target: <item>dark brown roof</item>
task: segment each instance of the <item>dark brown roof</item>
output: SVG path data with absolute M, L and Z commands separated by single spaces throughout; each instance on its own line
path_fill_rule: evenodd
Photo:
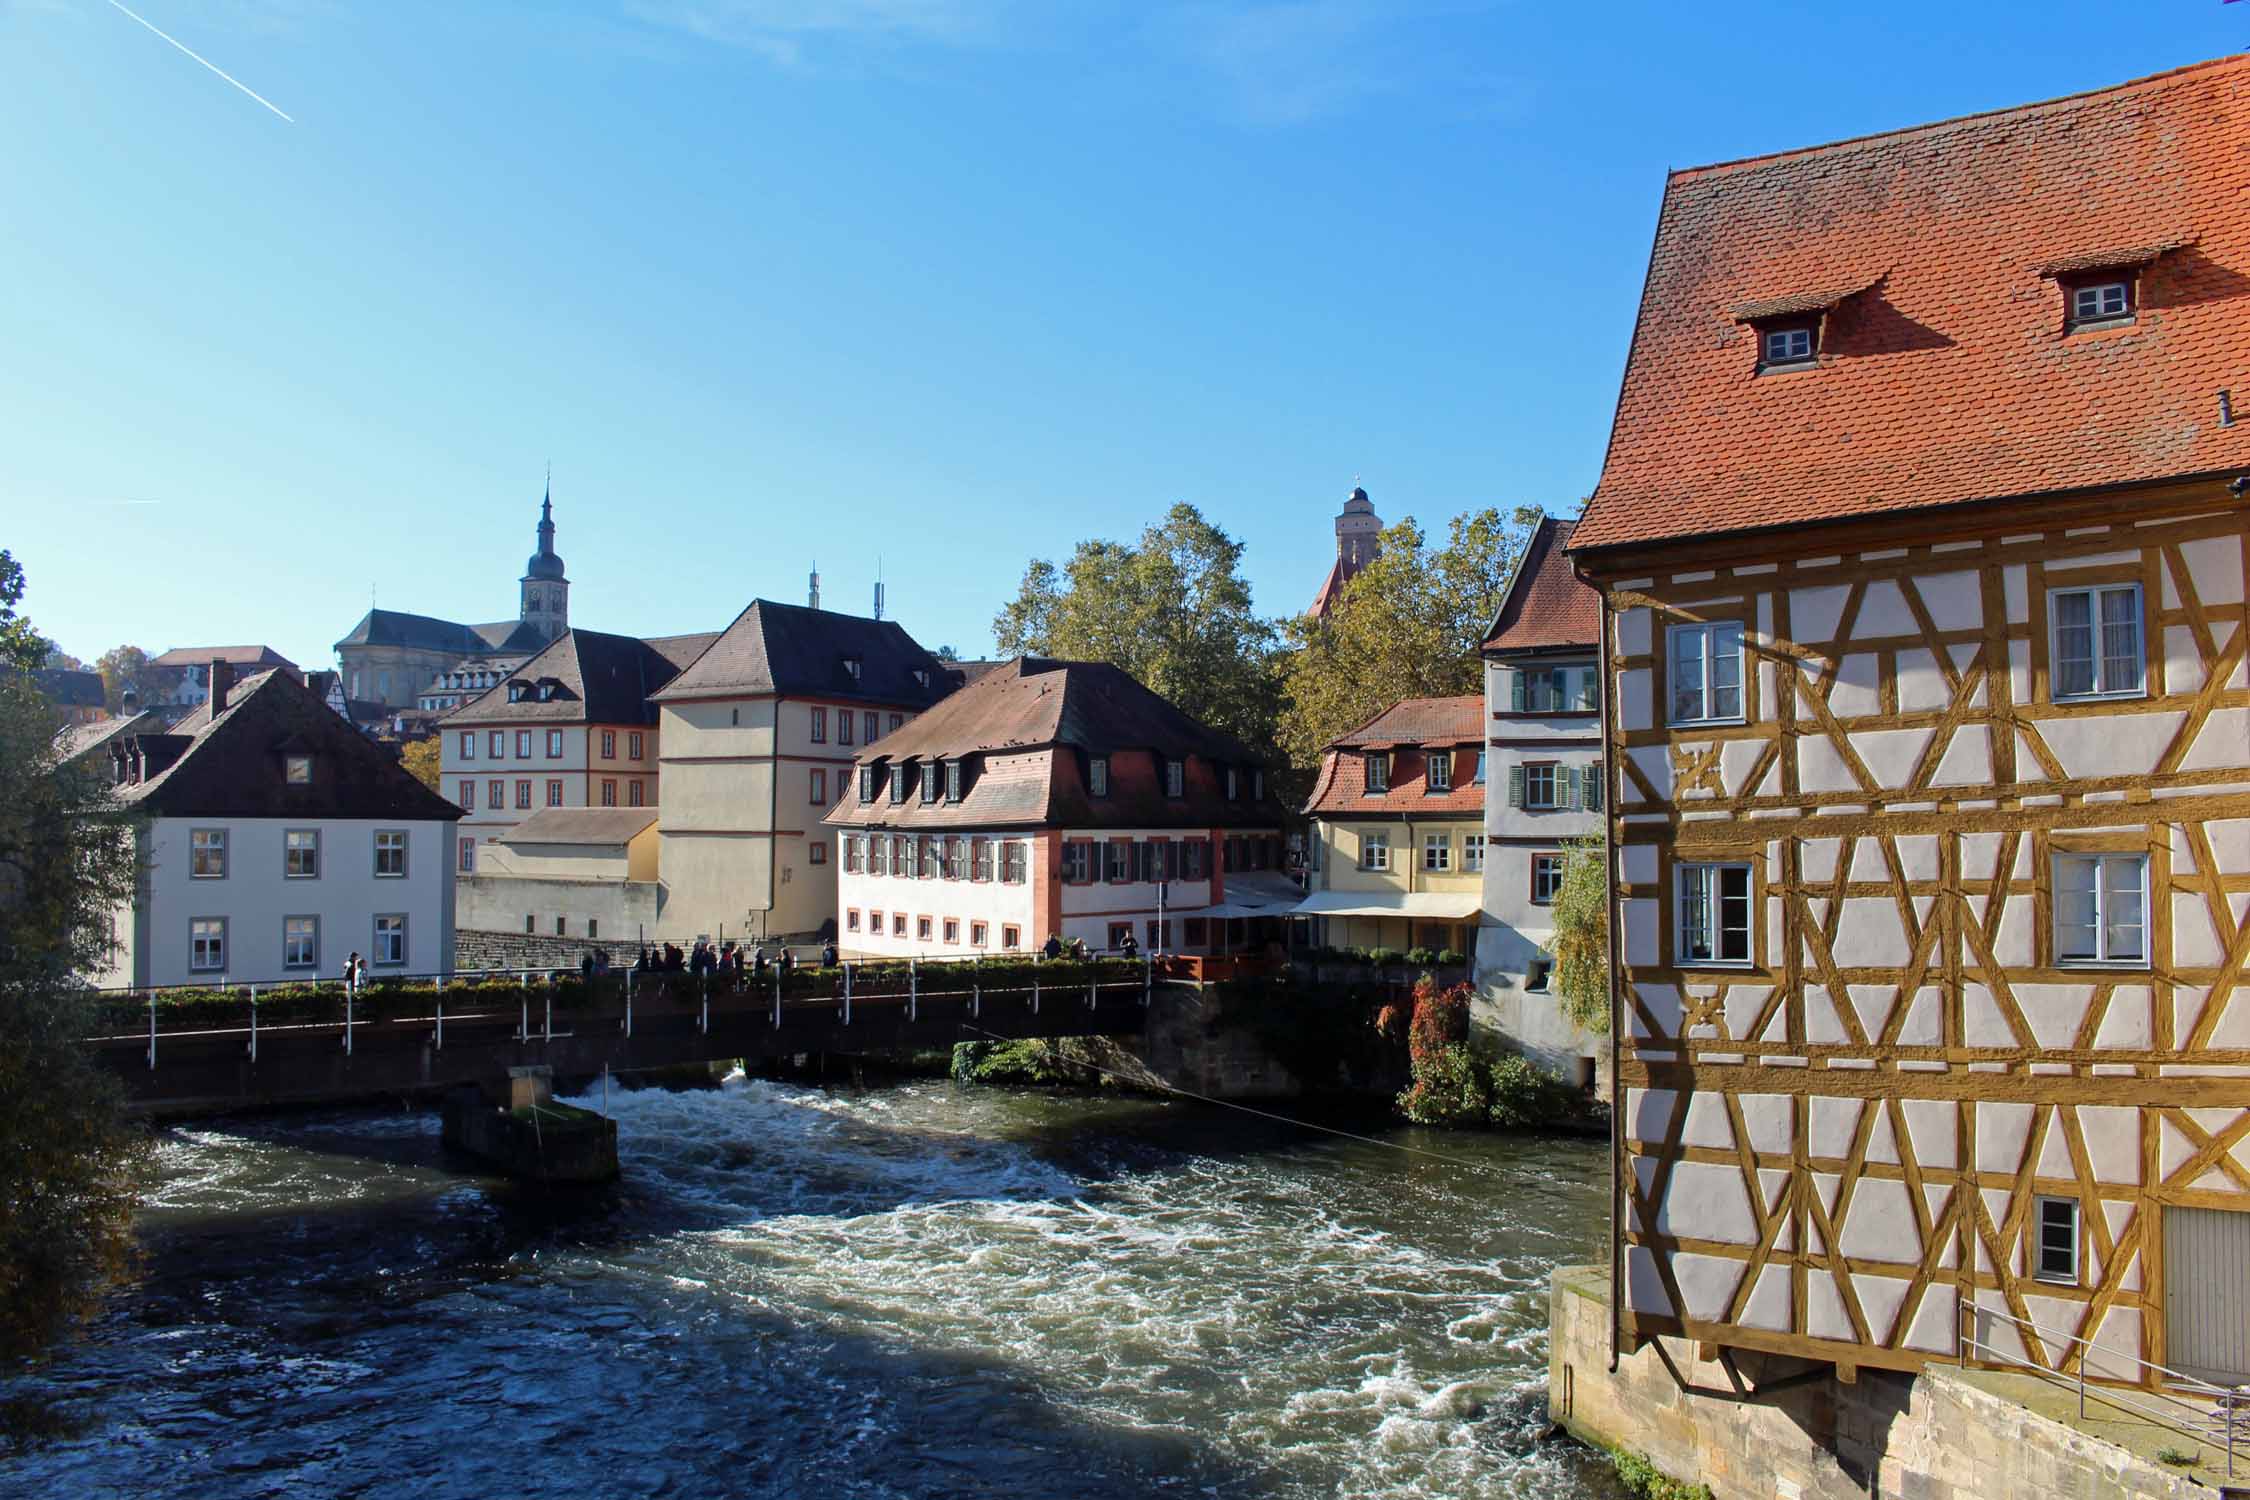
M 109 743 L 114 764 L 145 751 L 146 764 L 161 767 L 145 780 L 117 787 L 119 798 L 159 816 L 456 820 L 463 814 L 459 806 L 429 790 L 402 768 L 390 750 L 369 740 L 283 669 L 253 675 L 232 690 L 226 708 L 214 715 L 207 703 L 176 725 L 171 733 L 112 737 Z M 285 779 L 285 758 L 296 753 L 312 756 L 312 782 L 291 786 Z
M 2250 197 L 2239 190 L 2250 137 L 2250 58 L 2233 56 L 2078 96 L 1817 147 L 1674 173 L 1668 180 L 1603 476 L 1570 545 L 1585 550 L 2243 469 L 2250 464 L 2250 423 L 2221 425 L 2219 391 L 2242 388 L 2250 351 L 2243 287 L 2250 256 Z M 1859 286 L 1826 316 L 1814 367 L 1759 375 L 1755 329 L 1735 321 L 1745 312 Z M 2138 317 L 2124 325 L 2066 332 L 2064 273 L 2139 264 Z
M 445 725 L 553 723 L 654 724 L 659 719 L 653 696 L 719 639 L 717 632 L 643 639 L 572 629 L 530 658 L 498 684 L 444 715 Z M 543 701 L 534 695 L 550 680 L 556 687 L 555 697 Z M 510 701 L 511 686 L 519 683 L 530 690 L 520 701 Z
M 631 808 L 552 808 L 539 810 L 501 836 L 500 841 L 512 845 L 624 845 L 653 825 L 658 815 L 655 807 Z
M 1537 527 L 1506 589 L 1482 647 L 1488 653 L 1561 647 L 1594 648 L 1600 643 L 1601 595 L 1577 576 L 1566 553 L 1575 523 L 1547 516 Z
M 43 668 L 33 674 L 38 689 L 49 703 L 59 708 L 99 708 L 104 706 L 106 699 L 104 682 L 99 673 L 91 670 L 67 668 Z
M 1284 811 L 1272 797 L 1254 798 L 1258 757 L 1232 737 L 1205 727 L 1113 665 L 1018 658 L 991 670 L 862 754 L 859 764 L 910 777 L 908 800 L 893 804 L 886 783 L 872 803 L 859 803 L 856 782 L 826 821 L 837 826 L 921 828 L 1278 828 Z M 922 802 L 918 778 L 930 764 L 965 759 L 970 772 L 961 802 Z M 1088 789 L 1089 761 L 1097 755 L 1108 759 L 1108 794 L 1095 798 Z M 1168 797 L 1163 786 L 1163 761 L 1183 761 L 1183 796 Z M 1236 797 L 1225 796 L 1225 770 L 1236 769 Z
M 920 709 L 938 701 L 962 679 L 933 657 L 893 622 L 760 600 L 754 600 L 700 657 L 656 696 L 658 701 L 771 694 L 795 698 L 843 699 Z
M 281 666 L 294 667 L 293 663 L 266 645 L 236 645 L 212 647 L 173 648 L 150 660 L 149 666 L 153 668 L 175 668 L 208 667 L 213 660 L 225 661 L 239 670 L 246 667 L 260 668 Z

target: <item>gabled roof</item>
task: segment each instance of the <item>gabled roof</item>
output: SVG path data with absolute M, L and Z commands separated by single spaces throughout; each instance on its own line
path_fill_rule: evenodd
M 514 846 L 551 845 L 590 845 L 623 846 L 655 824 L 659 813 L 655 807 L 631 808 L 551 808 L 538 811 L 499 837 L 501 842 Z
M 1306 613 L 1314 619 L 1325 619 L 1331 614 L 1341 599 L 1347 584 L 1361 569 L 1359 564 L 1339 554 Z
M 1109 663 L 1062 661 L 1026 656 L 993 667 L 934 708 L 892 732 L 860 755 L 863 761 L 959 756 L 971 753 L 1062 745 L 1097 753 L 1141 748 L 1169 756 L 1200 756 L 1214 762 L 1254 766 L 1260 758 L 1234 738 L 1198 722 L 1121 669 Z
M 102 708 L 106 702 L 106 692 L 103 680 L 98 672 L 71 668 L 42 668 L 33 674 L 35 683 L 43 697 L 57 708 Z
M 1574 528 L 1574 522 L 1546 516 L 1536 528 L 1507 585 L 1482 647 L 1488 654 L 1562 647 L 1598 647 L 1601 627 L 1601 594 L 1578 578 L 1566 554 Z
M 164 732 L 166 725 L 162 714 L 145 710 L 136 714 L 64 726 L 58 735 L 57 744 L 64 760 L 72 760 L 102 750 L 116 737 L 146 733 L 153 734 Z
M 229 646 L 173 648 L 151 659 L 148 664 L 151 668 L 173 668 L 206 667 L 214 660 L 225 661 L 239 670 L 286 666 L 294 668 L 294 664 L 266 645 L 235 645 Z
M 647 640 L 573 629 L 531 657 L 499 683 L 444 715 L 446 725 L 553 723 L 654 724 L 659 716 L 651 698 L 719 637 L 711 632 Z M 536 685 L 551 679 L 560 691 L 548 702 L 529 697 L 509 702 L 510 684 Z
M 1437 698 L 1410 698 L 1401 700 L 1330 743 L 1327 749 L 1348 748 L 1366 749 L 1402 746 L 1445 745 L 1480 745 L 1484 743 L 1484 699 L 1476 694 Z
M 938 701 L 960 680 L 893 622 L 761 600 L 754 600 L 696 660 L 654 696 L 659 701 L 775 694 L 784 696 L 856 700 L 919 709 Z M 847 664 L 857 662 L 857 676 Z
M 338 651 L 347 646 L 385 645 L 447 653 L 457 657 L 484 657 L 500 651 L 528 654 L 547 644 L 536 627 L 518 619 L 471 625 L 398 611 L 375 609 L 369 611 L 345 637 L 335 643 Z
M 273 670 L 252 676 L 232 689 L 226 708 L 214 714 L 207 703 L 177 723 L 168 735 L 117 736 L 109 740 L 112 756 L 129 756 L 145 740 L 161 770 L 143 781 L 117 787 L 117 796 L 158 816 L 456 820 L 463 811 L 406 772 L 389 750 L 367 739 L 285 670 Z M 308 753 L 313 760 L 311 784 L 294 785 L 285 780 L 285 756 Z
M 1480 695 L 1403 699 L 1325 746 L 1304 815 L 1327 816 L 1343 812 L 1446 815 L 1478 813 L 1484 806 L 1484 785 L 1474 780 L 1477 750 L 1485 744 L 1485 704 Z M 1366 751 L 1407 751 L 1395 758 L 1388 792 L 1369 795 L 1365 789 Z M 1450 789 L 1433 792 L 1428 789 L 1426 764 L 1431 752 L 1451 756 L 1453 772 Z
M 2250 135 L 2250 58 L 2234 56 L 2083 95 L 1812 148 L 1677 172 L 1668 179 L 1601 483 L 1570 543 L 1579 551 L 2250 467 L 2250 424 L 2220 425 L 2219 391 L 2243 388 L 2250 361 L 2250 196 L 2241 191 Z M 2140 266 L 2138 319 L 2125 327 L 2065 333 L 2063 275 L 2131 264 Z M 1827 303 L 1816 368 L 1757 374 L 1757 330 L 1741 316 L 1809 300 Z

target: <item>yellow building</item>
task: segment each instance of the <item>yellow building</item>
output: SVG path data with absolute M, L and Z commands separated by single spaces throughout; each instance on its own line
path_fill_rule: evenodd
M 1483 701 L 1475 696 L 1404 700 L 1325 748 L 1315 788 L 1304 810 L 1314 826 L 1308 895 L 1295 914 L 1313 919 L 1317 946 L 1473 951 L 1481 906 L 1486 847 L 1484 816 Z

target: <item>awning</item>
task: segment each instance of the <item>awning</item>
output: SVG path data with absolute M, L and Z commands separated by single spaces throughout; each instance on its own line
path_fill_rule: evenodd
M 1288 875 L 1258 872 L 1226 875 L 1222 902 L 1205 910 L 1184 913 L 1191 916 L 1217 918 L 1245 918 L 1289 915 L 1305 894 Z
M 1305 917 L 1385 917 L 1463 920 L 1478 916 L 1482 901 L 1478 893 L 1431 892 L 1397 893 L 1325 891 L 1312 894 L 1288 914 Z

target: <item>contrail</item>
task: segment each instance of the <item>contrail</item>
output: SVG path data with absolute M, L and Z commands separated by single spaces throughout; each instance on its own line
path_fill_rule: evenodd
M 265 98 L 142 17 L 117 0 L 107 0 L 113 7 L 266 108 L 286 122 L 294 124 L 293 118 Z

